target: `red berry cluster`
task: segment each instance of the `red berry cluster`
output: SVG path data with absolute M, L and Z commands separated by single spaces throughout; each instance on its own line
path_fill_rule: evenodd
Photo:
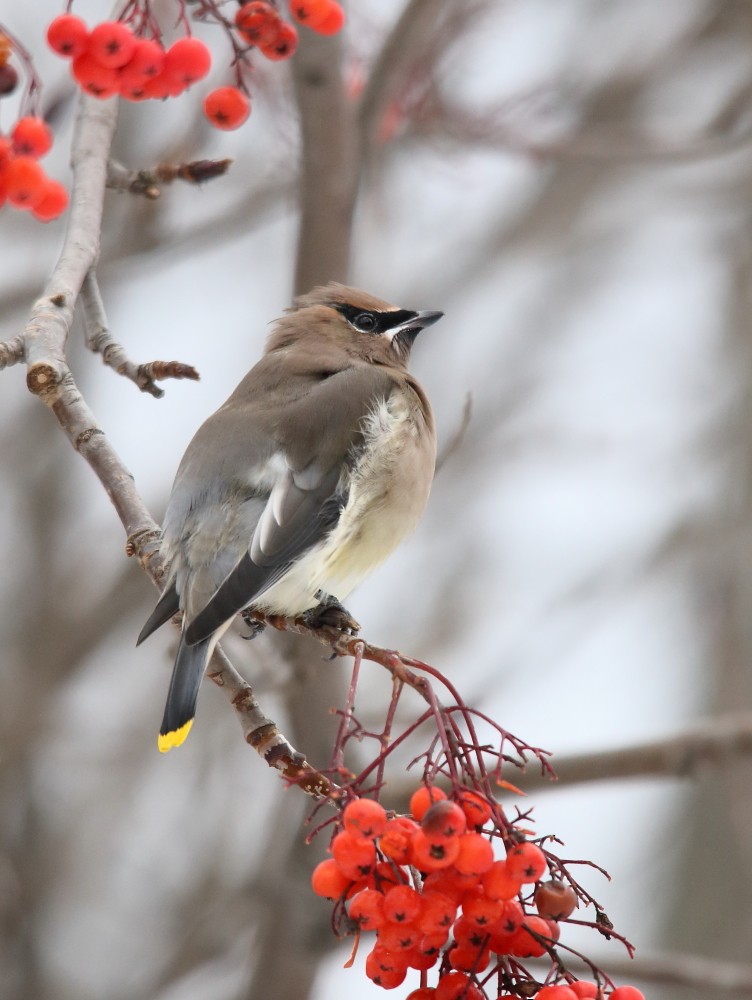
M 82 19 L 72 14 L 62 14 L 49 23 L 46 40 L 55 52 L 71 60 L 71 73 L 80 87 L 92 96 L 103 99 L 118 95 L 132 101 L 173 97 L 180 94 L 193 84 L 207 76 L 211 67 L 211 55 L 207 46 L 199 39 L 188 36 L 178 39 L 166 50 L 158 39 L 137 37 L 128 25 L 120 21 L 104 21 L 90 30 Z
M 52 148 L 52 135 L 50 129 L 42 119 L 33 116 L 19 118 L 8 137 L 0 135 L 0 207 L 6 202 L 16 208 L 30 211 L 40 221 L 48 222 L 60 216 L 67 209 L 68 195 L 64 185 L 48 176 L 38 161 Z
M 298 37 L 296 29 L 282 18 L 272 0 L 252 0 L 242 3 L 234 18 L 239 35 L 250 45 L 256 46 L 263 55 L 272 60 L 283 60 L 293 55 L 297 47 Z M 333 35 L 342 29 L 345 19 L 344 9 L 336 0 L 290 0 L 290 11 L 293 18 L 299 23 L 320 34 Z
M 459 789 L 452 800 L 437 786 L 421 786 L 410 799 L 410 816 L 389 818 L 383 807 L 372 799 L 356 798 L 343 810 L 343 828 L 331 841 L 332 858 L 319 863 L 312 875 L 312 888 L 317 895 L 346 902 L 349 924 L 360 932 L 375 931 L 376 941 L 366 960 L 366 974 L 374 983 L 390 990 L 402 984 L 410 968 L 421 971 L 424 983 L 427 970 L 439 967 L 436 986 L 423 986 L 409 994 L 408 1000 L 486 1000 L 480 976 L 502 957 L 541 958 L 559 940 L 560 920 L 568 918 L 579 904 L 574 890 L 560 880 L 540 881 L 549 868 L 546 856 L 539 846 L 526 840 L 508 846 L 505 859 L 495 860 L 492 844 L 483 828 L 493 816 L 487 799 L 470 789 Z M 579 981 L 542 986 L 536 1000 L 578 1000 L 607 997 L 600 986 Z M 610 1000 L 645 1000 L 634 987 L 619 987 L 609 994 Z M 523 891 L 536 884 L 532 897 L 523 898 Z

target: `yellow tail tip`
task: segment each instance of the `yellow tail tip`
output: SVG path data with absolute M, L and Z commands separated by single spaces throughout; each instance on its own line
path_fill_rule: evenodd
M 172 748 L 180 746 L 186 739 L 193 723 L 193 718 L 176 730 L 163 734 L 160 733 L 158 737 L 158 748 L 161 753 L 167 752 Z

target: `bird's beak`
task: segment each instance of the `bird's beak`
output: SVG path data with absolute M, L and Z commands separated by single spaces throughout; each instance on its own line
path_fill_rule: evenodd
M 396 337 L 409 338 L 411 342 L 419 332 L 425 328 L 432 325 L 442 318 L 444 313 L 440 311 L 420 311 L 409 319 L 395 327 L 391 328 L 388 332 L 392 342 Z

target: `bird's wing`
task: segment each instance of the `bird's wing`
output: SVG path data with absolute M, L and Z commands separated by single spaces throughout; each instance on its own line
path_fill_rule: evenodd
M 174 578 L 172 579 L 163 592 L 154 610 L 140 632 L 136 643 L 137 647 L 157 629 L 175 615 L 179 611 L 180 603 Z
M 349 472 L 363 443 L 362 422 L 379 399 L 386 398 L 394 384 L 387 374 L 371 369 L 347 369 L 331 376 L 291 403 L 286 414 L 286 444 L 281 450 L 284 461 L 245 552 L 215 593 L 187 625 L 184 638 L 190 645 L 203 640 L 242 609 L 250 605 L 283 576 L 297 559 L 327 535 L 336 524 L 347 501 Z

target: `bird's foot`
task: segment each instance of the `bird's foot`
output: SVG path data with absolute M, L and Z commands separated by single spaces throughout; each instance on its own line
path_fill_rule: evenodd
M 318 629 L 328 627 L 350 635 L 357 635 L 360 630 L 360 625 L 336 598 L 319 591 L 314 596 L 319 600 L 319 604 L 305 611 L 301 617 L 306 625 L 312 629 Z
M 250 608 L 239 612 L 244 623 L 250 629 L 249 634 L 240 637 L 246 640 L 252 640 L 258 637 L 266 628 L 266 623 L 252 617 Z

